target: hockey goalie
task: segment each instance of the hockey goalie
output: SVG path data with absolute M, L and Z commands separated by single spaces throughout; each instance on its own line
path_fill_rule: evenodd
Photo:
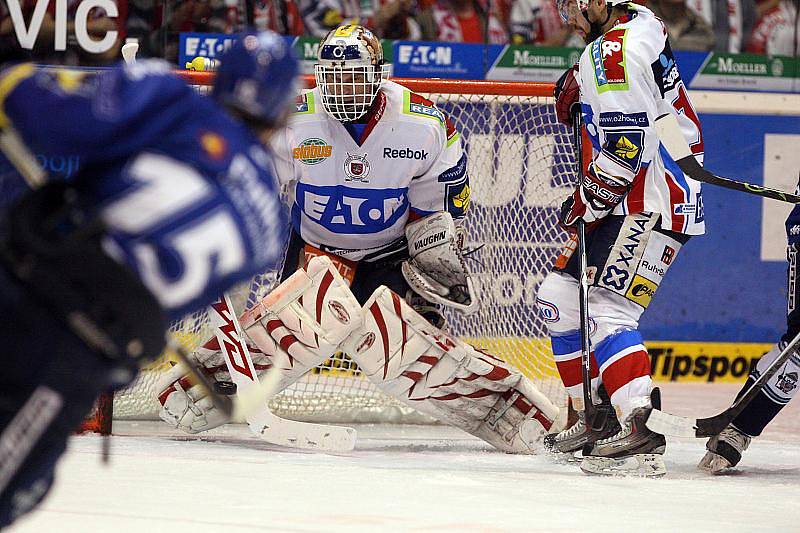
M 277 293 L 292 286 L 292 298 L 266 298 L 238 318 L 258 372 L 274 367 L 280 370 L 279 390 L 283 390 L 338 351 L 348 354 L 381 391 L 445 423 L 461 428 L 507 453 L 532 453 L 553 425 L 560 411 L 523 375 L 510 364 L 445 333 L 441 305 L 471 314 L 479 304 L 464 256 L 462 222 L 469 204 L 467 165 L 460 137 L 452 123 L 432 102 L 387 79 L 388 71 L 377 36 L 360 25 L 344 25 L 330 32 L 319 45 L 315 72 L 317 87 L 301 96 L 287 128 L 272 142 L 277 176 L 288 192 L 292 218 L 292 233 Z M 192 386 L 185 368 L 178 365 L 166 374 L 157 388 L 162 420 L 191 434 L 213 428 L 225 421 L 199 386 Z M 231 380 L 218 343 L 213 338 L 193 355 L 208 375 L 221 383 Z

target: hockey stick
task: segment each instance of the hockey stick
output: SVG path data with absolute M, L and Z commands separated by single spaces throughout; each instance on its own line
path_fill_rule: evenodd
M 353 428 L 300 422 L 284 419 L 272 413 L 267 406 L 268 394 L 261 397 L 261 401 L 251 409 L 245 412 L 245 418 L 251 430 L 262 439 L 270 443 L 289 447 L 336 453 L 351 451 L 355 446 L 356 432 Z M 256 401 L 263 392 L 274 393 L 280 377 L 280 361 L 273 360 L 272 369 L 268 371 L 263 384 L 256 372 L 237 318 L 227 295 L 223 295 L 220 299 L 209 306 L 209 314 L 220 348 L 225 351 L 225 361 L 236 389 L 237 396 L 247 398 L 249 403 Z M 292 276 L 285 283 L 295 282 L 280 291 L 273 291 L 267 298 L 270 304 L 294 299 L 306 288 L 301 284 L 304 278 Z M 261 389 L 256 395 L 248 392 L 254 389 Z
M 670 414 L 653 408 L 646 421 L 646 426 L 653 431 L 666 435 L 674 436 L 703 438 L 717 435 L 734 419 L 739 415 L 750 402 L 763 388 L 766 383 L 795 352 L 794 348 L 800 341 L 800 333 L 783 349 L 779 355 L 747 390 L 743 395 L 736 399 L 730 407 L 718 414 L 708 418 L 692 419 Z
M 702 182 L 763 197 L 793 204 L 800 203 L 800 195 L 790 193 L 749 183 L 738 181 L 715 175 L 701 166 L 691 152 L 690 148 L 681 131 L 675 115 L 665 114 L 656 119 L 655 126 L 660 141 L 684 173 L 693 179 Z
M 579 266 L 579 301 L 581 344 L 582 381 L 585 423 L 587 430 L 593 430 L 596 412 L 591 393 L 591 354 L 589 334 L 589 320 L 588 293 L 589 289 L 587 259 L 585 221 L 579 218 L 576 225 L 578 242 Z M 583 172 L 582 133 L 582 124 L 580 108 L 572 114 L 573 124 L 573 145 L 575 153 L 579 183 Z

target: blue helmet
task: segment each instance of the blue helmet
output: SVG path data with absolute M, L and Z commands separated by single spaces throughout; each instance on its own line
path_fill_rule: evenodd
M 281 36 L 269 31 L 254 33 L 245 33 L 221 56 L 212 95 L 220 103 L 239 112 L 243 117 L 268 126 L 277 124 L 283 119 L 293 103 L 298 92 L 296 83 L 299 70 L 298 60 L 293 50 Z

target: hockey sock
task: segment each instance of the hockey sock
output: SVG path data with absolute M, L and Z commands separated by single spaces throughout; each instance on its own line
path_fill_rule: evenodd
M 617 409 L 617 414 L 620 420 L 624 420 L 633 409 L 649 404 L 650 391 L 652 382 L 650 376 L 650 361 L 640 333 L 636 330 L 626 329 L 609 336 L 598 344 L 595 349 L 595 356 L 601 372 L 603 382 L 611 399 L 612 403 Z
M 581 338 L 580 331 L 566 334 L 555 334 L 551 336 L 551 343 L 556 364 L 559 374 L 569 395 L 573 400 L 580 399 L 578 405 L 582 405 L 582 372 L 581 349 Z M 590 375 L 592 379 L 592 389 L 596 391 L 599 373 L 597 362 L 592 351 L 590 363 Z

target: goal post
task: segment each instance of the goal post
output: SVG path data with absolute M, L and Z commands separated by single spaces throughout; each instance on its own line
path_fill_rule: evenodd
M 472 201 L 465 221 L 469 247 L 484 246 L 470 256 L 478 287 L 481 309 L 470 317 L 447 311 L 449 332 L 512 363 L 535 382 L 550 399 L 562 407 L 566 405 L 566 395 L 555 368 L 544 322 L 536 312 L 535 293 L 567 237 L 557 224 L 557 209 L 576 181 L 570 131 L 556 120 L 551 83 L 539 83 L 414 79 L 392 79 L 431 100 L 451 119 L 462 138 L 467 155 Z M 273 411 L 281 416 L 305 421 L 352 422 L 420 422 L 428 418 L 380 393 L 345 354 L 338 353 L 270 402 Z M 170 362 L 163 359 L 144 371 L 132 386 L 114 395 L 114 418 L 157 418 L 155 382 Z M 203 310 L 173 325 L 172 333 L 191 351 L 210 336 L 209 319 Z M 277 272 L 268 272 L 237 288 L 232 294 L 238 314 L 276 286 Z M 179 74 L 202 93 L 207 93 L 213 81 L 213 72 L 183 71 Z M 304 76 L 307 88 L 313 85 L 313 76 Z

